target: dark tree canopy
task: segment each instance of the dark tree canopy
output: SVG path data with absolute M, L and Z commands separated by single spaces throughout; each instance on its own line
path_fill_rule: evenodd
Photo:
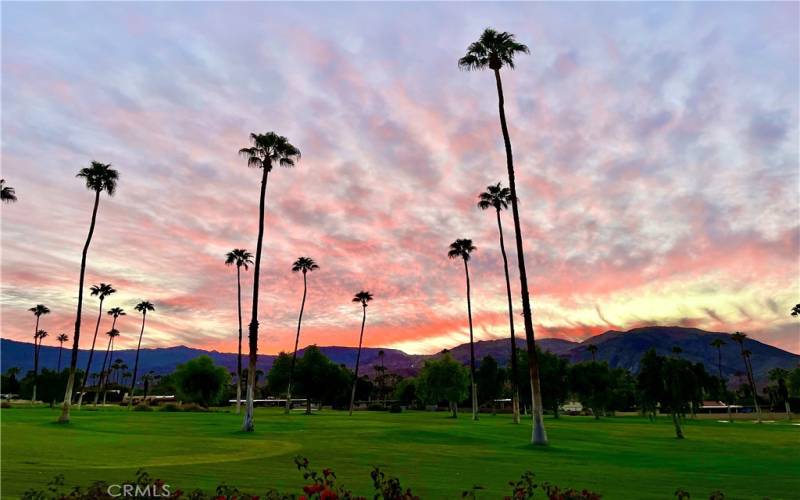
M 172 377 L 179 396 L 184 401 L 193 402 L 205 407 L 221 403 L 230 379 L 230 375 L 224 367 L 215 365 L 212 359 L 207 356 L 201 356 L 177 367 Z

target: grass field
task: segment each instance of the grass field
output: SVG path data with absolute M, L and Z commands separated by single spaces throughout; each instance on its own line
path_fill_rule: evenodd
M 332 467 L 342 482 L 363 494 L 371 493 L 370 466 L 376 465 L 396 476 L 423 498 L 459 499 L 461 491 L 477 484 L 485 488 L 477 498 L 496 499 L 508 492 L 506 482 L 531 469 L 539 479 L 563 486 L 594 489 L 609 499 L 670 499 L 679 486 L 691 492 L 693 498 L 705 498 L 715 489 L 723 490 L 729 499 L 749 498 L 794 499 L 800 497 L 800 427 L 781 422 L 758 425 L 751 422 L 721 423 L 711 420 L 686 421 L 684 441 L 674 440 L 673 429 L 666 416 L 655 424 L 638 417 L 602 418 L 568 417 L 546 420 L 551 446 L 537 449 L 527 444 L 531 426 L 511 424 L 509 415 L 483 415 L 477 424 L 466 418 L 450 419 L 443 413 L 408 412 L 401 414 L 358 412 L 349 419 L 346 413 L 326 411 L 310 416 L 299 414 L 284 416 L 280 410 L 258 409 L 256 434 L 238 433 L 240 417 L 230 412 L 198 413 L 128 412 L 118 409 L 73 412 L 73 422 L 67 426 L 56 425 L 57 410 L 14 408 L 2 410 L 2 498 L 15 498 L 31 485 L 42 486 L 57 473 L 64 473 L 68 485 L 85 485 L 94 480 L 118 481 L 132 478 L 139 466 L 181 490 L 199 487 L 209 491 L 222 482 L 259 494 L 269 487 L 297 491 L 303 482 L 291 459 L 298 454 L 308 457 L 315 468 Z

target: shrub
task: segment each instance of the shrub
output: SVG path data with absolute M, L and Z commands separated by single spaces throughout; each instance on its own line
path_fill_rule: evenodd
M 136 411 L 149 412 L 154 410 L 150 407 L 150 405 L 144 402 L 139 402 L 133 409 L 133 411 Z
M 209 409 L 200 405 L 196 403 L 185 403 L 179 408 L 183 411 L 188 412 L 208 412 Z
M 390 406 L 389 412 L 392 413 L 402 413 L 403 409 L 401 405 L 396 403 Z
M 0 408 L 12 408 L 12 407 L 11 403 L 7 401 L 2 401 L 4 402 L 0 403 Z
M 386 411 L 387 408 L 382 404 L 376 403 L 375 403 L 368 405 L 367 411 Z
M 176 403 L 168 403 L 160 407 L 160 411 L 169 412 L 178 412 L 182 411 L 182 410 L 181 406 Z

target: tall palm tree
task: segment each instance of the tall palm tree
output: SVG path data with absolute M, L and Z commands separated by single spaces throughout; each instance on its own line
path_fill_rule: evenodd
M 84 179 L 87 188 L 95 192 L 95 197 L 89 230 L 82 252 L 81 264 L 79 278 L 78 300 L 69 373 L 61 415 L 58 420 L 59 423 L 68 423 L 70 419 L 70 409 L 75 379 L 80 338 L 83 293 L 86 264 L 89 249 L 94 231 L 101 192 L 105 192 L 110 196 L 114 195 L 119 176 L 118 172 L 110 167 L 111 165 L 92 161 L 90 166 L 80 170 L 76 177 Z
M 259 224 L 254 269 L 254 278 L 252 300 L 252 312 L 249 327 L 249 358 L 248 381 L 246 399 L 246 408 L 242 428 L 246 432 L 254 432 L 253 409 L 253 400 L 256 382 L 255 377 L 257 357 L 258 333 L 258 304 L 262 246 L 263 242 L 266 193 L 268 175 L 274 166 L 293 167 L 300 158 L 300 150 L 290 143 L 287 138 L 272 132 L 264 134 L 250 134 L 252 146 L 240 149 L 239 154 L 247 158 L 248 167 L 262 168 L 262 176 L 259 207 Z
M 470 281 L 468 267 L 468 263 L 471 253 L 477 249 L 472 243 L 472 239 L 458 239 L 449 245 L 448 258 L 455 259 L 460 258 L 464 261 L 464 265 L 466 280 L 467 304 L 470 341 L 470 369 L 472 398 L 472 420 L 478 420 L 478 412 L 477 387 L 475 373 L 475 355 L 474 350 L 473 327 L 471 312 L 471 298 Z
M 237 273 L 237 299 L 238 321 L 238 346 L 237 367 L 236 406 L 236 414 L 240 413 L 241 399 L 242 361 L 242 339 L 243 335 L 242 322 L 241 291 L 241 286 L 240 275 L 242 266 L 246 271 L 249 265 L 253 263 L 252 254 L 244 249 L 234 249 L 226 254 L 225 265 L 236 265 Z
M 721 348 L 727 343 L 720 338 L 715 338 L 709 345 L 713 347 L 718 350 L 718 375 L 720 383 L 721 392 L 721 396 L 727 400 L 725 394 L 727 391 L 726 383 L 722 373 L 721 360 Z M 729 420 L 732 422 L 730 403 L 731 402 L 725 401 Z
M 747 335 L 741 332 L 736 332 L 731 335 L 732 340 L 740 345 L 741 355 L 745 364 L 747 380 L 752 392 L 754 405 L 757 415 L 757 419 L 758 423 L 761 423 L 761 413 L 757 398 L 756 388 L 753 375 L 752 368 L 750 361 L 751 352 L 744 347 L 744 345 Z
M 27 310 L 33 313 L 36 318 L 35 322 L 34 337 L 34 362 L 35 366 L 34 375 L 34 382 L 32 394 L 32 403 L 36 398 L 36 394 L 38 378 L 38 370 L 35 368 L 38 367 L 38 346 L 39 324 L 41 316 L 48 314 L 51 312 L 49 308 L 42 304 L 37 304 L 37 305 Z
M 525 264 L 519 212 L 511 143 L 504 110 L 504 98 L 500 70 L 504 66 L 514 70 L 514 57 L 518 54 L 526 54 L 530 52 L 527 46 L 517 42 L 513 34 L 505 32 L 500 33 L 492 29 L 487 28 L 478 40 L 469 46 L 466 54 L 457 62 L 460 68 L 466 70 L 483 70 L 488 68 L 493 71 L 497 89 L 499 114 L 506 155 L 513 221 L 515 229 L 516 245 L 528 355 L 532 397 L 532 444 L 547 445 L 547 437 L 544 425 L 542 398 L 539 373 L 539 365 L 536 350 L 532 316 Z
M 290 370 L 285 411 L 286 415 L 290 412 L 292 388 L 300 334 L 305 302 L 307 295 L 307 273 L 320 268 L 311 257 L 299 257 L 293 264 L 291 268 L 292 272 L 301 272 L 303 276 L 303 283 L 304 289 L 298 321 L 296 336 Z
M 520 422 L 517 353 L 515 332 L 514 327 L 513 304 L 509 273 L 508 262 L 504 244 L 504 237 L 500 212 L 507 209 L 511 200 L 511 193 L 509 189 L 498 184 L 487 186 L 487 190 L 479 195 L 478 207 L 483 210 L 491 208 L 495 209 L 499 233 L 500 249 L 503 260 L 508 306 L 510 336 L 511 340 L 511 367 L 512 373 L 511 380 L 513 421 L 516 425 Z
M 62 352 L 63 348 L 63 343 L 68 341 L 70 339 L 69 338 L 66 334 L 62 333 L 56 337 L 56 339 L 59 343 L 59 350 L 57 367 L 57 371 L 60 372 Z
M 109 375 L 110 370 L 108 364 L 110 361 L 112 355 L 112 350 L 113 340 L 119 335 L 119 331 L 112 326 L 112 329 L 106 332 L 108 339 L 107 347 L 100 373 L 100 388 L 95 392 L 95 396 L 93 404 L 95 407 L 97 406 L 100 392 L 103 392 L 104 396 L 103 404 L 105 405 L 105 388 Z
M 94 285 L 90 287 L 91 295 L 99 297 L 99 306 L 97 319 L 93 339 L 88 358 L 86 371 L 84 377 L 78 397 L 77 408 L 80 409 L 85 391 L 87 382 L 91 368 L 98 333 L 103 311 L 103 302 L 106 297 L 116 292 L 116 291 L 111 284 L 101 283 L 98 285 Z
M 146 300 L 143 300 L 134 307 L 135 310 L 142 313 L 142 322 L 140 334 L 138 341 L 132 378 L 129 397 L 128 406 L 129 410 L 132 406 L 133 397 L 136 381 L 136 377 L 138 369 L 138 365 L 141 343 L 145 326 L 147 311 L 154 311 L 155 309 L 154 305 L 150 302 Z
M 598 346 L 594 344 L 590 344 L 590 345 L 586 347 L 586 350 L 590 352 L 592 357 L 592 361 L 595 362 L 596 360 L 596 354 L 598 351 Z
M 373 300 L 373 295 L 368 291 L 364 291 L 362 290 L 355 294 L 355 295 L 351 302 L 361 303 L 363 312 L 361 328 L 355 368 L 355 374 L 352 387 L 350 404 L 349 409 L 349 415 L 352 416 L 358 379 L 359 368 L 360 364 L 360 358 L 364 332 L 366 315 L 366 309 L 369 302 Z
M 36 400 L 36 387 L 38 380 L 38 373 L 39 357 L 40 353 L 41 343 L 44 338 L 48 336 L 47 332 L 43 330 L 38 330 L 34 337 L 34 384 L 32 398 L 31 403 L 34 403 Z
M 0 179 L 0 200 L 6 203 L 17 202 L 17 197 L 14 188 L 6 185 L 5 179 Z

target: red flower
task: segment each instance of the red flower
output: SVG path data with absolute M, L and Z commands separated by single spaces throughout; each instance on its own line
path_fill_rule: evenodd
M 316 484 L 307 485 L 303 487 L 304 492 L 310 495 L 313 494 L 318 493 L 323 490 L 323 486 L 315 483 Z

